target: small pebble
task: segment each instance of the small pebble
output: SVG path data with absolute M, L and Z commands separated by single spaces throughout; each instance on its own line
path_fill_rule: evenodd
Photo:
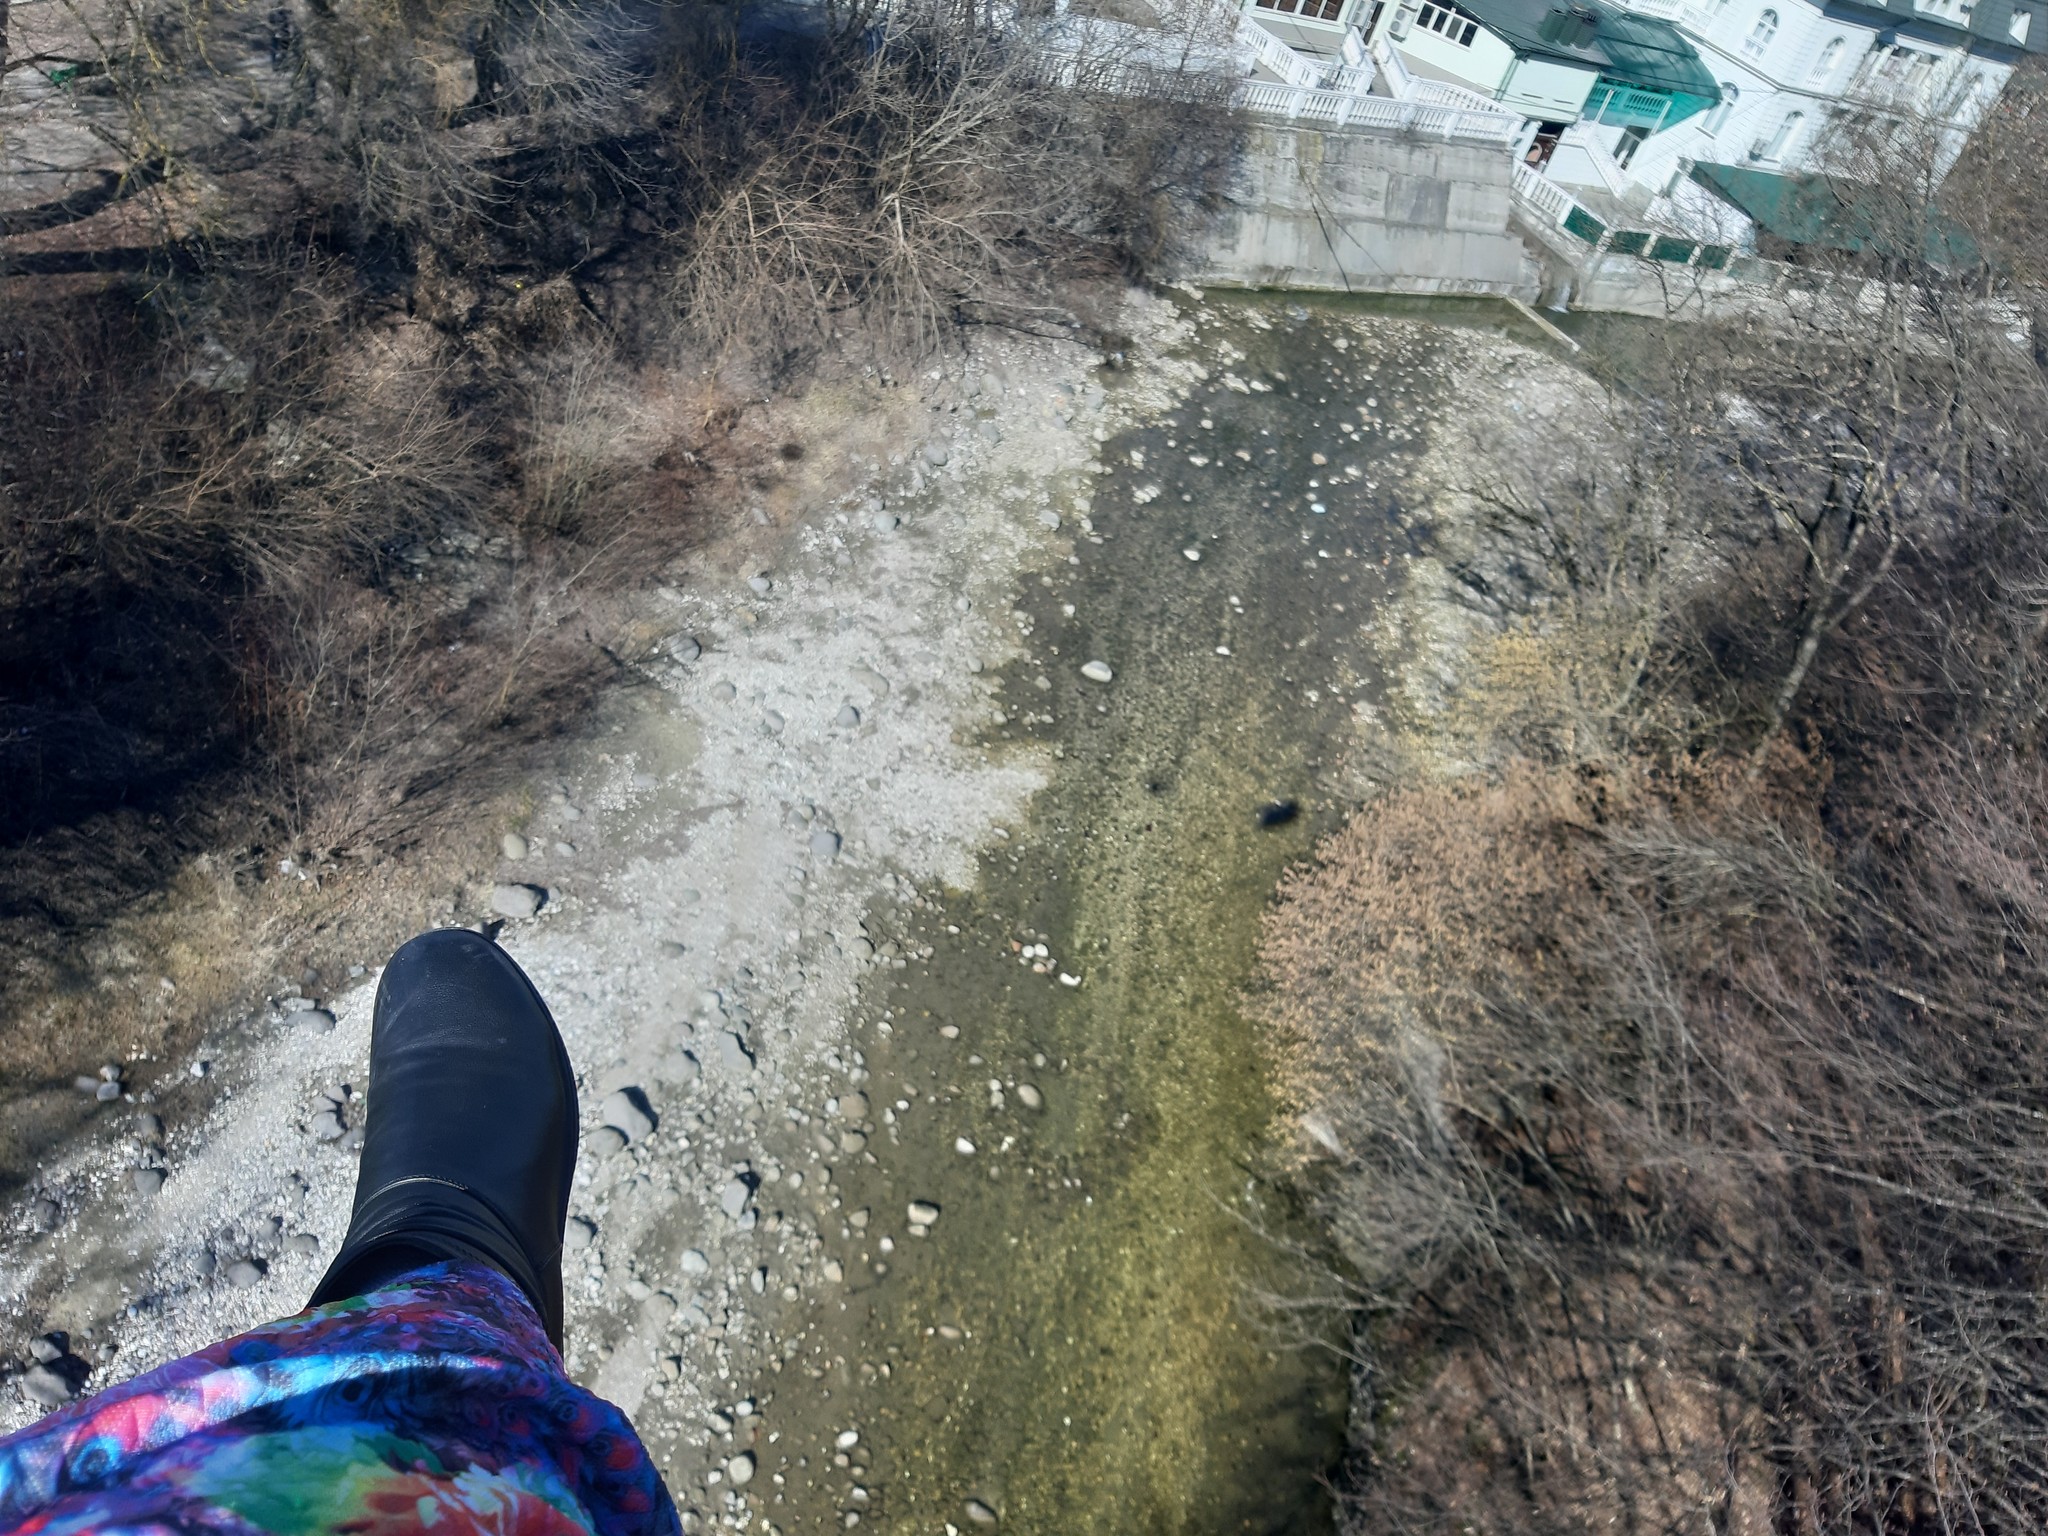
M 752 1190 L 748 1182 L 743 1178 L 736 1176 L 727 1182 L 721 1191 L 719 1202 L 721 1210 L 729 1217 L 737 1219 L 744 1213 L 752 1196 Z
M 1038 512 L 1038 522 L 1049 530 L 1058 531 L 1062 524 L 1061 516 L 1056 512 L 1048 509 Z
M 679 1260 L 679 1267 L 684 1276 L 697 1276 L 707 1273 L 710 1267 L 708 1258 L 702 1251 L 693 1248 L 684 1251 Z
M 929 1201 L 918 1200 L 909 1202 L 907 1209 L 908 1218 L 910 1222 L 928 1227 L 936 1223 L 940 1215 L 940 1207 L 935 1203 Z
M 152 1196 L 159 1192 L 165 1183 L 166 1176 L 163 1170 L 152 1168 L 134 1169 L 131 1174 L 131 1181 L 137 1192 L 145 1197 Z
M 615 1155 L 624 1150 L 628 1143 L 628 1139 L 624 1132 L 613 1126 L 603 1124 L 590 1134 L 586 1143 L 594 1156 L 601 1159 Z
M 697 661 L 702 653 L 702 646 L 694 636 L 683 635 L 677 637 L 669 643 L 669 652 L 675 661 L 687 663 Z
M 744 1487 L 752 1481 L 756 1468 L 755 1458 L 751 1452 L 740 1452 L 727 1460 L 725 1468 L 728 1479 L 735 1487 Z
M 955 1143 L 955 1151 L 961 1155 L 974 1155 L 977 1149 L 974 1143 L 966 1137 L 957 1137 Z
M 944 466 L 950 458 L 950 446 L 941 441 L 934 440 L 923 447 L 922 453 L 926 462 L 934 466 Z
M 31 1358 L 38 1363 L 50 1364 L 62 1359 L 68 1352 L 68 1337 L 61 1333 L 46 1333 L 30 1341 L 29 1350 Z
M 735 686 L 729 682 L 720 682 L 713 687 L 712 691 L 714 698 L 721 702 L 732 702 L 736 697 L 737 691 Z
M 971 1498 L 965 1501 L 965 1510 L 969 1520 L 978 1525 L 991 1526 L 997 1523 L 998 1517 L 991 1507 L 979 1500 Z
M 784 729 L 786 722 L 782 714 L 774 709 L 764 711 L 762 719 L 764 727 L 772 734 L 780 733 Z
M 830 861 L 836 859 L 842 847 L 842 840 L 839 833 L 823 828 L 811 831 L 809 838 L 809 847 L 813 856 L 822 861 Z
M 309 1257 L 317 1255 L 320 1249 L 320 1243 L 317 1236 L 305 1233 L 296 1233 L 285 1237 L 283 1244 L 285 1251 L 296 1256 Z
M 841 706 L 835 718 L 835 725 L 843 729 L 851 729 L 859 726 L 861 719 L 860 711 L 855 705 L 848 703 Z
M 528 839 L 516 832 L 506 832 L 501 838 L 501 851 L 504 858 L 511 861 L 522 861 L 528 857 L 529 849 Z
M 773 580 L 767 573 L 763 572 L 749 578 L 748 585 L 757 595 L 766 595 L 773 589 Z
M 310 1123 L 309 1130 L 317 1141 L 326 1142 L 338 1141 L 346 1129 L 336 1111 L 330 1108 L 315 1115 Z
M 1043 1099 L 1040 1089 L 1029 1083 L 1019 1083 L 1016 1089 L 1017 1098 L 1026 1107 L 1033 1110 L 1042 1109 Z
M 1097 683 L 1106 684 L 1112 681 L 1114 674 L 1109 665 L 1101 660 L 1090 660 L 1081 667 L 1081 673 L 1084 678 Z
M 312 1008 L 297 1013 L 293 1019 L 294 1027 L 305 1034 L 320 1035 L 332 1032 L 336 1026 L 335 1016 L 331 1010 L 324 1008 Z

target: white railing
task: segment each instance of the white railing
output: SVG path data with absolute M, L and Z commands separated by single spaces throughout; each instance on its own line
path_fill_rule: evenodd
M 1583 122 L 1571 124 L 1560 136 L 1558 148 L 1573 147 L 1585 155 L 1602 184 L 1610 194 L 1620 197 L 1626 184 L 1625 170 Z
M 1477 91 L 1446 82 L 1420 77 L 1412 77 L 1405 99 L 1467 111 L 1502 113 L 1506 111 L 1496 100 Z
M 1314 88 L 1319 84 L 1320 72 L 1314 65 L 1261 25 L 1248 13 L 1238 12 L 1234 23 L 1239 44 L 1249 51 L 1253 59 L 1277 76 L 1282 83 L 1295 87 Z
M 1546 178 L 1524 163 L 1517 162 L 1514 167 L 1512 187 L 1515 199 L 1552 222 L 1561 226 L 1576 202 L 1564 188 Z
M 1686 0 L 1621 0 L 1626 9 L 1638 14 L 1668 21 L 1697 34 L 1705 34 L 1714 23 L 1715 17 L 1705 9 Z
M 1405 98 L 1412 86 L 1414 78 L 1397 50 L 1382 36 L 1373 42 L 1370 49 L 1371 57 L 1381 79 L 1385 81 L 1391 94 L 1399 98 Z
M 1239 87 L 1238 106 L 1256 115 L 1296 121 L 1370 128 L 1486 144 L 1510 145 L 1519 134 L 1520 118 L 1497 110 L 1480 112 L 1348 92 L 1297 88 L 1253 81 Z

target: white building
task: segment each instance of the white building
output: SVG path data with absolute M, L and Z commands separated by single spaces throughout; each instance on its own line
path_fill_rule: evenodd
M 1843 138 L 1827 130 L 1842 124 L 1867 130 L 1910 121 L 1930 125 L 1944 142 L 1944 171 L 2022 57 L 2048 47 L 2048 0 L 1896 0 L 1888 5 L 1829 0 L 1624 0 L 1634 12 L 1673 21 L 1696 49 L 1721 89 L 1718 107 L 1644 142 L 1627 167 L 1630 180 L 1657 191 L 1675 191 L 1692 163 L 1717 163 L 1773 172 L 1832 170 L 1855 175 L 1856 165 L 1821 163 Z

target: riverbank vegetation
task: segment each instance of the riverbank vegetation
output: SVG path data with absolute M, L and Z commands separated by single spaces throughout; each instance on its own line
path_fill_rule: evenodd
M 1611 329 L 1593 340 L 1603 411 L 1573 401 L 1440 499 L 1437 562 L 1472 639 L 1448 693 L 1409 708 L 1402 726 L 1432 769 L 1364 809 L 1288 882 L 1267 924 L 1264 1007 L 1299 1124 L 1298 1173 L 1336 1252 L 1324 1305 L 1354 1319 L 1354 1457 L 1342 1489 L 1344 1528 L 1361 1532 L 2021 1532 L 2048 1524 L 2042 1297 L 2048 1290 L 2048 772 L 2041 729 L 2048 704 L 2048 355 L 2039 348 L 2038 83 L 2023 80 L 1931 212 L 1907 146 L 1891 144 L 1878 239 L 1825 258 L 1834 297 L 1739 322 Z M 1978 259 L 1926 261 L 1961 229 Z
M 281 865 L 335 875 L 403 850 L 517 764 L 518 746 L 559 727 L 648 642 L 617 599 L 650 583 L 670 556 L 801 463 L 808 448 L 776 435 L 774 402 L 823 377 L 892 389 L 975 325 L 1104 340 L 1093 293 L 1169 262 L 1217 194 L 1236 136 L 1213 54 L 1156 44 L 1200 28 L 1061 30 L 933 0 L 894 5 L 342 0 L 51 0 L 12 11 L 0 136 L 9 166 L 0 229 L 0 913 L 15 993 L 64 989 L 80 946 L 108 916 L 206 851 L 239 880 L 272 880 Z M 72 1070 L 48 1031 L 21 1026 L 0 1043 L 0 1074 Z

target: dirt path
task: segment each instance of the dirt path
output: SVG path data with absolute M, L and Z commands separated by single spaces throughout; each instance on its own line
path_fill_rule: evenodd
M 1343 1384 L 1312 1323 L 1282 1339 L 1244 1301 L 1305 1286 L 1263 1235 L 1291 1219 L 1261 1177 L 1272 1109 L 1239 999 L 1250 980 L 1257 915 L 1281 869 L 1363 792 L 1351 773 L 1381 714 L 1374 618 L 1411 549 L 1408 518 L 1389 487 L 1473 344 L 1419 323 L 1258 301 L 1217 311 L 1139 301 L 1133 367 L 1112 374 L 1073 347 L 998 344 L 967 369 L 990 382 L 837 500 L 803 508 L 769 555 L 719 551 L 673 595 L 677 658 L 616 698 L 535 799 L 501 879 L 546 891 L 544 906 L 500 935 L 553 1005 L 582 1076 L 585 1137 L 567 1267 L 571 1369 L 635 1416 L 695 1526 L 959 1528 L 987 1517 L 1041 1531 L 1296 1530 L 1326 1521 L 1318 1477 L 1335 1458 Z M 370 971 L 310 1026 L 282 1018 L 126 1084 L 99 1133 L 45 1167 L 0 1240 L 0 1289 L 21 1337 L 64 1328 L 99 1386 L 301 1305 L 343 1229 L 356 1165 L 343 1130 L 360 1122 Z M 619 1090 L 638 1090 L 655 1128 L 619 1110 Z M 168 1170 L 159 1192 L 136 1188 L 138 1162 Z

